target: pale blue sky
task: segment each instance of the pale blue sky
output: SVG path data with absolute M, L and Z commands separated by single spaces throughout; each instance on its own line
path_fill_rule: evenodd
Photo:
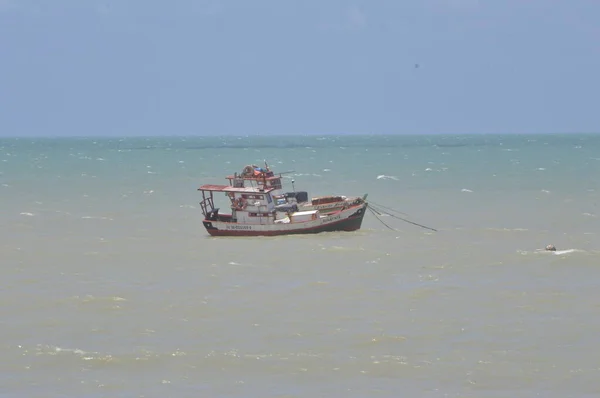
M 397 133 L 499 133 L 600 132 L 600 1 L 596 0 L 235 0 L 107 0 L 0 0 L 0 136 L 48 135 L 119 135 Z

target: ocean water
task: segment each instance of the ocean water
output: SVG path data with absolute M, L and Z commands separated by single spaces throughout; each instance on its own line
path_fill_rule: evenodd
M 0 307 L 2 323 L 0 330 L 0 396 L 5 397 L 422 397 L 596 397 L 600 395 L 600 360 L 596 352 L 600 333 L 600 135 L 338 136 L 0 139 Z M 436 233 L 392 217 L 367 213 L 361 231 L 267 238 L 211 238 L 202 227 L 197 187 L 206 183 L 226 183 L 224 176 L 265 160 L 277 172 L 287 171 L 285 185 L 315 195 L 327 194 L 368 195 L 371 202 L 405 213 L 402 218 L 437 229 Z M 540 250 L 554 243 L 557 253 Z

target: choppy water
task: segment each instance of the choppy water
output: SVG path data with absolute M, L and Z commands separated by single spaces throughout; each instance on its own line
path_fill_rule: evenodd
M 532 136 L 450 136 L 392 137 L 386 136 L 242 138 L 0 139 L 0 254 L 3 276 L 0 282 L 1 346 L 0 389 L 1 396 L 54 397 L 200 397 L 400 397 L 595 397 L 600 395 L 600 361 L 596 353 L 600 331 L 600 231 L 598 201 L 600 166 L 600 135 L 540 135 Z M 390 231 L 370 213 L 359 232 L 271 238 L 209 238 L 202 226 L 196 189 L 202 183 L 223 183 L 223 176 L 265 159 L 278 171 L 292 170 L 285 183 L 312 193 L 368 194 L 370 200 L 408 213 L 407 219 L 439 229 L 436 234 L 385 215 L 381 220 L 398 230 Z M 557 246 L 557 253 L 539 251 L 549 242 Z

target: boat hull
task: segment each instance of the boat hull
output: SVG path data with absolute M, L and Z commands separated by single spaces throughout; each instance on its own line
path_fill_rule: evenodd
M 246 224 L 242 224 L 231 222 L 204 220 L 203 223 L 208 233 L 212 236 L 270 236 L 300 234 L 314 234 L 324 232 L 347 231 L 355 231 L 360 229 L 368 205 L 365 203 L 358 206 L 354 206 L 325 216 L 319 219 L 315 220 L 293 223 Z

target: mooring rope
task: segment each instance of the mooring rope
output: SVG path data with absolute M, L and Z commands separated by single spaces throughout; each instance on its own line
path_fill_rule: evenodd
M 380 208 L 386 208 L 392 211 L 394 211 L 400 214 L 405 214 L 390 208 L 376 204 L 372 202 L 369 202 L 369 209 L 376 213 L 373 214 L 381 216 L 383 212 L 391 217 L 395 218 L 416 226 L 432 231 L 437 232 L 437 230 L 433 228 L 423 225 L 395 215 L 393 214 L 387 213 Z M 391 229 L 390 227 L 377 217 L 383 224 L 387 226 Z
M 375 218 L 385 226 L 391 230 L 396 230 L 394 229 L 380 219 L 377 215 L 377 214 L 382 215 L 375 210 L 369 206 L 368 208 L 371 213 L 375 215 Z
M 370 205 L 374 205 L 382 209 L 389 210 L 387 211 L 395 212 L 404 216 L 410 216 L 407 214 L 383 205 L 370 201 L 369 202 Z

